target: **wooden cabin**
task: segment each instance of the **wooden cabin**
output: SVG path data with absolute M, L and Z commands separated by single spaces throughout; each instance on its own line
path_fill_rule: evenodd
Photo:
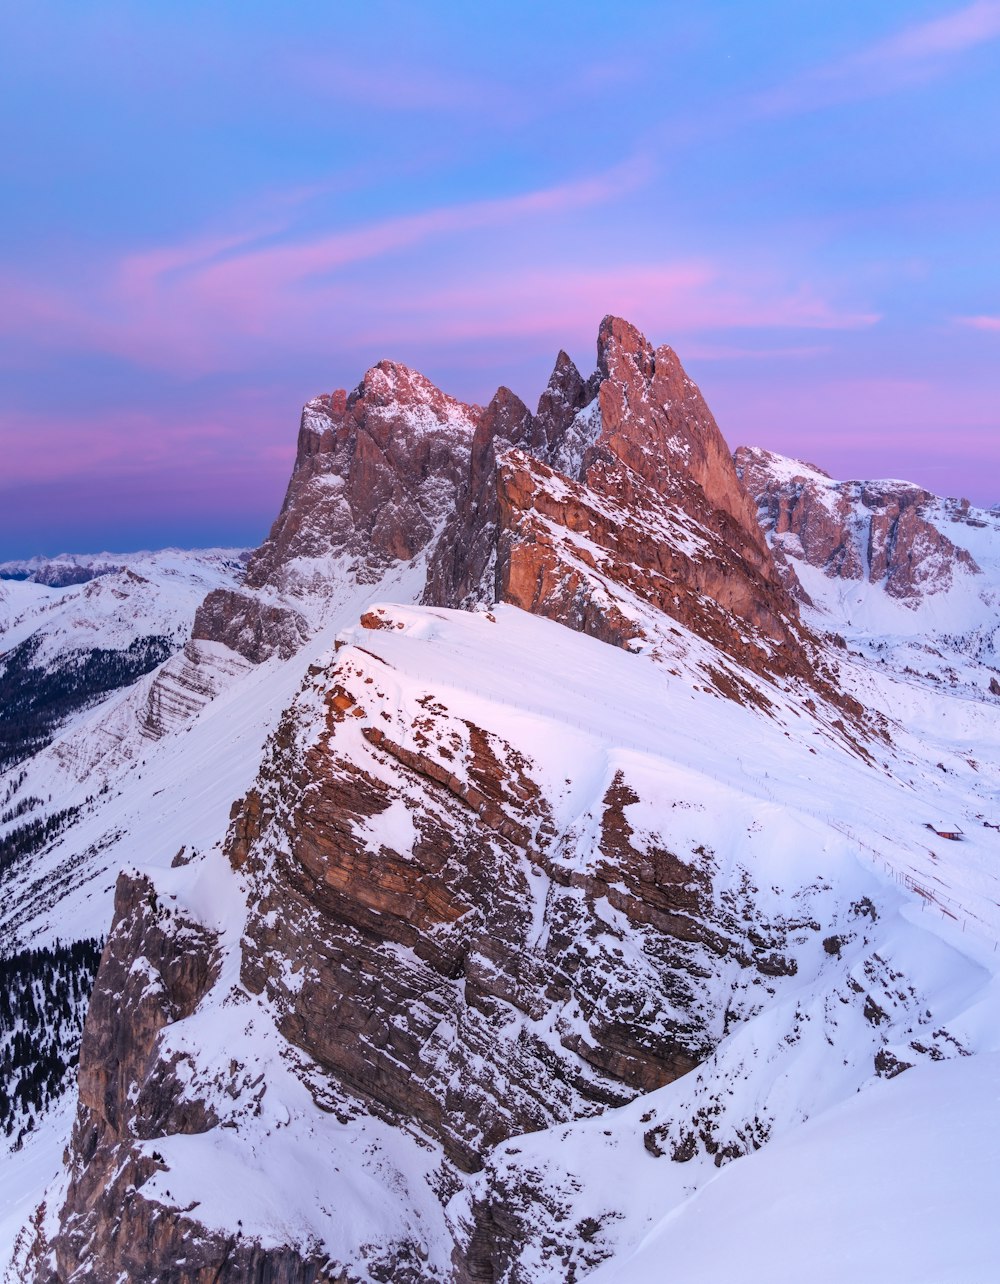
M 962 840 L 964 836 L 963 831 L 956 823 L 948 821 L 939 820 L 932 822 L 927 822 L 926 827 L 934 832 L 937 836 L 954 841 L 958 841 Z

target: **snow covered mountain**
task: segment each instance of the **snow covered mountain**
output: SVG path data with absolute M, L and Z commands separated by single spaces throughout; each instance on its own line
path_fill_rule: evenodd
M 899 484 L 843 483 L 761 451 L 730 451 L 674 353 L 608 317 L 588 379 L 561 353 L 535 414 L 504 388 L 485 409 L 459 404 L 404 367 L 382 362 L 356 388 L 307 403 L 287 499 L 242 582 L 210 584 L 182 650 L 0 778 L 9 810 L 33 796 L 64 821 L 3 871 L 0 912 L 11 948 L 108 936 L 83 1035 L 75 1120 L 57 1096 L 5 1166 L 12 1281 L 470 1281 L 654 1280 L 669 1258 L 686 1281 L 742 1278 L 986 1279 L 1000 1244 L 975 1192 L 992 1188 L 980 1132 L 994 1128 L 1000 922 L 1000 756 L 995 673 L 1000 521 Z M 965 1192 L 918 1256 L 906 1211 L 952 1181 Z M 837 1236 L 829 1209 L 854 1217 L 887 1174 L 897 1184 L 880 1223 Z M 719 1228 L 741 1226 L 738 1254 Z
M 241 581 L 244 569 L 239 550 L 206 550 L 193 553 L 170 550 L 154 553 L 65 557 L 0 565 L 0 767 L 8 768 L 41 749 L 72 716 L 95 705 L 109 693 L 130 685 L 181 648 L 190 634 L 195 609 L 208 590 Z
M 810 604 L 816 608 L 815 621 L 837 629 L 871 657 L 938 686 L 984 688 L 1000 696 L 1000 512 L 972 507 L 967 500 L 941 499 L 905 481 L 837 482 L 813 466 L 760 450 L 742 448 L 734 455 L 738 473 L 758 505 L 759 519 L 774 549 L 791 564 Z

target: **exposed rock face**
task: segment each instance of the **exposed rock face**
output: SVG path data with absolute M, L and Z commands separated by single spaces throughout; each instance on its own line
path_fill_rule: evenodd
M 542 868 L 554 835 L 545 801 L 520 755 L 476 725 L 452 718 L 441 705 L 431 701 L 415 727 L 397 726 L 398 714 L 381 696 L 377 673 L 362 655 L 346 654 L 333 673 L 315 675 L 313 688 L 326 705 L 326 731 L 306 748 L 294 719 L 285 723 L 266 777 L 236 818 L 232 858 L 252 875 L 261 892 L 248 926 L 242 978 L 252 991 L 266 990 L 283 1014 L 282 1032 L 369 1104 L 395 1118 L 412 1117 L 442 1142 L 451 1161 L 466 1173 L 479 1169 L 482 1149 L 509 1135 L 585 1111 L 587 1101 L 626 1100 L 624 1084 L 600 1080 L 576 1054 L 555 1058 L 529 1029 L 551 1004 L 544 991 L 559 975 L 560 1009 L 569 1003 L 574 984 L 561 957 L 575 933 L 569 923 L 540 957 L 527 952 L 535 878 L 548 887 Z M 678 1049 L 643 1050 L 636 1031 L 629 1050 L 636 1075 L 667 1081 L 667 1062 L 693 1063 Z M 305 941 L 312 957 L 302 983 L 290 988 L 282 959 L 298 960 Z M 616 987 L 591 985 L 588 1006 L 614 1010 Z M 400 834 L 394 849 L 374 836 L 392 822 Z
M 303 617 L 290 608 L 267 603 L 250 594 L 236 590 L 218 589 L 208 595 L 196 612 L 191 640 L 212 640 L 224 643 L 253 664 L 259 664 L 275 655 L 288 660 L 308 638 L 308 627 Z
M 468 406 L 442 393 L 421 374 L 385 360 L 371 369 L 353 393 L 341 391 L 309 401 L 303 412 L 295 466 L 282 509 L 268 539 L 249 561 L 246 580 L 247 587 L 293 588 L 296 582 L 312 584 L 308 562 L 335 554 L 347 555 L 355 578 L 361 583 L 376 581 L 391 561 L 409 561 L 428 545 L 454 510 L 458 492 L 467 477 L 470 446 L 479 408 Z
M 637 600 L 682 622 L 745 665 L 812 681 L 815 667 L 799 632 L 797 604 L 782 580 L 714 419 L 670 347 L 655 350 L 629 323 L 608 316 L 598 336 L 598 372 L 584 382 L 563 353 L 534 417 L 511 393 L 502 389 L 480 420 L 472 453 L 472 479 L 456 519 L 445 533 L 433 563 L 424 600 L 446 606 L 501 599 L 621 646 L 644 633 L 630 600 Z
M 958 573 L 980 573 L 970 553 L 954 544 L 928 517 L 930 508 L 942 502 L 917 486 L 897 481 L 865 482 L 836 482 L 816 466 L 786 459 L 761 449 L 740 447 L 735 454 L 736 469 L 757 504 L 762 526 L 791 559 L 804 561 L 830 576 L 882 584 L 887 594 L 909 605 L 916 605 L 924 595 L 948 590 Z M 947 518 L 955 522 L 971 520 L 967 500 L 952 506 Z
M 534 416 L 512 391 L 502 386 L 478 420 L 472 446 L 469 476 L 453 518 L 446 527 L 433 556 L 423 600 L 431 604 L 465 607 L 497 600 L 496 555 L 500 514 L 497 492 L 497 455 L 508 447 L 520 447 L 526 454 L 564 472 L 577 473 L 584 449 L 591 443 L 592 427 L 585 410 L 596 398 L 598 375 L 585 381 L 567 354 L 561 351 Z
M 218 1251 L 193 1218 L 146 1202 L 141 1189 L 159 1162 L 134 1143 L 174 1134 L 204 1132 L 218 1122 L 196 1095 L 186 1091 L 189 1077 L 182 1055 L 161 1056 L 157 1038 L 167 1025 L 190 1013 L 215 979 L 213 940 L 199 925 L 172 915 L 147 878 L 121 875 L 116 890 L 115 917 L 86 1020 L 81 1051 L 78 1112 L 71 1143 L 69 1181 L 58 1234 L 50 1244 L 37 1244 L 32 1277 L 39 1281 L 93 1280 L 105 1284 L 122 1279 L 206 1282 L 217 1277 Z
M 708 849 L 672 851 L 650 834 L 637 832 L 627 813 L 640 797 L 622 770 L 612 773 L 593 808 L 560 833 L 530 757 L 495 732 L 453 713 L 429 695 L 415 720 L 398 704 L 393 671 L 366 649 L 348 647 L 328 670 L 314 670 L 308 687 L 284 720 L 254 790 L 234 810 L 229 856 L 253 890 L 243 942 L 242 981 L 271 1002 L 284 1036 L 322 1069 L 335 1097 L 345 1091 L 388 1122 L 416 1128 L 440 1144 L 457 1174 L 478 1172 L 490 1148 L 512 1136 L 597 1112 L 672 1081 L 704 1060 L 721 1036 L 736 993 L 796 969 L 784 951 L 786 926 L 767 923 L 747 890 L 719 896 L 716 861 Z M 455 1281 L 508 1278 L 503 1235 L 486 1232 L 457 1247 Z M 365 619 L 367 630 L 392 633 L 391 612 Z M 742 925 L 751 917 L 757 929 L 749 940 Z
M 596 372 L 586 380 L 562 351 L 534 415 L 511 391 L 502 387 L 484 411 L 453 401 L 416 373 L 386 361 L 373 368 L 355 391 L 318 398 L 304 408 L 296 465 L 281 513 L 268 540 L 251 559 L 245 581 L 250 590 L 321 594 L 336 554 L 340 575 L 374 584 L 390 565 L 430 552 L 424 602 L 463 607 L 506 600 L 621 646 L 644 632 L 629 598 L 676 618 L 746 665 L 809 680 L 815 664 L 805 651 L 798 622 L 794 576 L 777 568 L 714 419 L 670 347 L 655 350 L 633 326 L 609 316 L 599 329 Z M 199 612 L 195 638 L 223 642 L 251 661 L 293 653 L 307 628 L 292 609 L 255 603 L 250 594 L 214 593 Z
M 480 408 L 460 403 L 407 367 L 384 360 L 368 371 L 358 388 L 313 399 L 303 409 L 295 464 L 282 508 L 266 542 L 249 558 L 243 591 L 212 592 L 198 610 L 193 639 L 223 644 L 256 665 L 275 655 L 288 660 L 301 646 L 330 601 L 360 585 L 376 585 L 392 566 L 411 561 L 434 544 L 467 482 L 473 432 Z M 181 673 L 182 685 L 199 688 L 212 685 L 212 672 L 200 677 L 196 652 L 189 672 Z
M 690 494 L 690 482 L 705 496 L 700 505 L 706 517 L 716 514 L 716 523 L 730 517 L 748 543 L 756 548 L 760 568 L 770 566 L 766 543 L 760 535 L 752 507 L 740 485 L 723 438 L 699 390 L 686 375 L 674 351 L 665 345 L 655 350 L 631 324 L 609 316 L 602 323 L 598 339 L 598 367 L 602 377 L 600 386 L 601 432 L 589 457 L 584 457 L 584 477 L 595 457 L 607 452 L 649 484 L 666 493 L 675 488 Z
M 248 661 L 225 644 L 192 639 L 158 671 L 138 712 L 139 727 L 143 737 L 155 741 L 175 732 L 188 723 L 232 681 L 247 669 Z M 108 748 L 126 743 L 132 723 L 131 709 L 125 709 L 111 719 L 105 730 L 113 746 L 100 746 L 99 752 L 107 752 Z M 85 757 L 76 769 L 78 775 L 91 769 L 95 761 Z

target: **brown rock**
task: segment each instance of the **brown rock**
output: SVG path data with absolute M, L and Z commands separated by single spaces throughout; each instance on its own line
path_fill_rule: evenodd
M 756 502 L 761 526 L 792 560 L 800 559 L 834 577 L 880 583 L 888 594 L 914 607 L 925 594 L 947 590 L 958 570 L 975 574 L 981 570 L 967 551 L 955 545 L 928 516 L 936 497 L 916 486 L 899 481 L 837 482 L 815 466 L 781 458 L 761 449 L 740 447 L 734 456 L 737 470 Z M 951 520 L 969 520 L 967 505 Z
M 507 387 L 501 387 L 478 421 L 472 445 L 469 477 L 452 520 L 448 523 L 431 560 L 423 601 L 428 604 L 467 608 L 478 603 L 491 603 L 497 600 L 496 564 L 499 512 L 496 490 L 497 454 L 513 445 L 559 469 L 575 471 L 593 437 L 592 424 L 578 425 L 579 413 L 596 398 L 596 375 L 586 382 L 568 356 L 561 350 L 535 416 Z
M 315 667 L 269 743 L 257 782 L 233 811 L 225 850 L 249 898 L 240 959 L 243 986 L 266 997 L 283 1037 L 309 1059 L 307 1079 L 318 1103 L 344 1102 L 441 1145 L 440 1197 L 444 1202 L 504 1139 L 615 1107 L 686 1073 L 712 1053 L 730 1024 L 735 974 L 778 983 L 796 968 L 788 940 L 804 926 L 768 919 L 747 876 L 739 887 L 706 847 L 675 851 L 628 820 L 638 795 L 620 770 L 576 823 L 558 829 L 528 748 L 453 712 L 428 692 L 415 710 L 400 699 L 377 655 L 345 644 L 330 667 Z M 455 514 L 431 561 L 426 600 L 449 606 L 499 598 L 621 646 L 640 634 L 643 620 L 669 616 L 718 648 L 720 690 L 742 699 L 738 668 L 802 679 L 833 700 L 714 420 L 670 348 L 653 349 L 631 325 L 610 317 L 600 327 L 597 375 L 586 381 L 562 352 L 535 416 L 505 388 L 482 413 L 453 401 L 407 369 L 382 362 L 353 393 L 318 399 L 305 408 L 295 472 L 278 522 L 248 568 L 248 588 L 300 588 L 310 560 L 342 556 L 360 581 L 425 551 L 449 514 Z M 39 1281 L 146 1279 L 314 1284 L 327 1268 L 294 1247 L 267 1251 L 207 1233 L 188 1211 L 156 1209 L 141 1196 L 150 1164 L 133 1140 L 213 1127 L 220 1121 L 177 1088 L 178 1066 L 159 1049 L 159 1032 L 198 1003 L 217 967 L 212 935 L 165 912 L 148 882 L 125 879 L 84 1042 L 70 1185 L 57 1236 L 35 1254 Z M 454 1284 L 516 1276 L 517 1204 L 494 1192 L 475 1203 L 469 1236 L 456 1235 Z M 204 633 L 235 640 L 252 659 L 294 644 L 296 615 L 252 610 L 239 595 L 208 600 L 201 614 Z M 373 649 L 392 612 L 374 609 L 361 619 Z M 384 1277 L 417 1284 L 421 1269 L 389 1263 Z
M 456 509 L 435 549 L 429 568 L 423 599 L 427 604 L 467 607 L 479 602 L 494 602 L 494 576 L 497 519 L 496 476 L 496 446 L 524 442 L 530 447 L 538 445 L 539 437 L 535 420 L 526 407 L 508 388 L 501 387 L 480 417 L 473 436 L 469 477 Z
M 293 567 L 294 559 L 322 559 L 332 555 L 345 555 L 353 575 L 361 582 L 374 582 L 393 561 L 409 561 L 424 548 L 454 510 L 459 491 L 467 478 L 471 439 L 480 408 L 460 403 L 407 367 L 384 360 L 367 372 L 361 384 L 350 394 L 341 391 L 309 401 L 303 412 L 295 466 L 282 509 L 268 539 L 252 557 L 245 577 L 248 587 L 319 587 L 329 568 L 317 568 L 318 580 L 310 577 L 307 566 Z
M 603 428 L 584 467 L 584 477 L 594 459 L 607 451 L 660 494 L 675 494 L 691 502 L 697 490 L 704 497 L 696 501 L 703 517 L 712 515 L 714 523 L 722 528 L 739 529 L 742 543 L 756 550 L 758 569 L 771 569 L 770 556 L 757 524 L 755 512 L 735 472 L 729 450 L 697 386 L 687 377 L 674 351 L 666 345 L 654 351 L 646 339 L 632 326 L 619 318 L 605 317 L 598 336 L 598 367 L 602 377 L 599 394 Z
M 756 541 L 742 541 L 727 514 L 719 518 L 728 535 L 717 533 L 710 513 L 704 525 L 695 526 L 675 496 L 666 497 L 613 458 L 594 458 L 587 470 L 588 486 L 569 483 L 517 451 L 503 455 L 498 472 L 500 523 L 498 578 L 501 599 L 619 646 L 643 634 L 634 603 L 643 604 L 686 625 L 743 665 L 757 672 L 796 675 L 811 683 L 819 679 L 797 624 L 797 609 L 769 559 L 763 560 Z M 692 505 L 701 503 L 701 492 L 691 491 Z
M 199 925 L 174 915 L 145 877 L 122 874 L 116 887 L 115 915 L 86 1018 L 79 1071 L 79 1105 L 70 1148 L 70 1181 L 55 1240 L 35 1245 L 34 1278 L 47 1284 L 82 1277 L 104 1284 L 123 1278 L 210 1279 L 210 1274 L 171 1275 L 168 1270 L 184 1255 L 181 1246 L 190 1231 L 194 1262 L 199 1258 L 199 1238 L 210 1262 L 217 1262 L 216 1249 L 190 1218 L 146 1204 L 140 1191 L 156 1164 L 132 1143 L 175 1133 L 205 1132 L 217 1122 L 212 1111 L 184 1090 L 185 1078 L 177 1056 L 161 1056 L 157 1039 L 163 1027 L 190 1014 L 214 980 L 217 967 L 214 938 Z
M 433 558 L 424 601 L 453 606 L 500 599 L 621 646 L 643 633 L 631 602 L 637 601 L 682 622 L 752 669 L 794 674 L 812 682 L 815 666 L 803 643 L 796 602 L 785 586 L 714 419 L 671 348 L 654 349 L 635 328 L 619 318 L 606 317 L 598 335 L 598 372 L 586 382 L 563 352 L 535 415 L 503 388 L 478 423 L 471 458 L 471 479 L 455 520 L 446 531 Z M 559 528 L 582 539 L 561 538 Z M 614 584 L 625 591 L 616 599 Z
M 781 954 L 781 937 L 763 926 L 755 946 L 738 927 L 744 910 L 720 910 L 712 892 L 713 862 L 709 852 L 678 854 L 634 834 L 625 812 L 636 796 L 620 772 L 607 791 L 599 817 L 600 847 L 592 862 L 581 864 L 573 833 L 558 835 L 529 759 L 495 733 L 453 715 L 429 695 L 410 724 L 380 688 L 376 662 L 345 647 L 331 672 L 314 672 L 311 685 L 331 710 L 320 735 L 306 743 L 291 711 L 274 739 L 266 771 L 233 819 L 228 850 L 253 889 L 244 943 L 242 981 L 274 1002 L 282 1032 L 340 1085 L 391 1122 L 410 1121 L 438 1140 L 459 1171 L 478 1171 L 486 1150 L 500 1140 L 623 1101 L 689 1071 L 712 1047 L 704 1025 L 704 1005 L 714 1003 L 714 962 L 731 956 L 739 939 L 739 964 L 768 972 Z M 412 839 L 391 848 L 372 837 L 388 809 L 405 810 Z M 623 956 L 596 907 L 606 900 L 632 925 L 631 952 Z M 543 932 L 531 907 L 545 887 Z M 558 1043 L 534 1033 L 538 1022 L 556 1031 Z
M 223 643 L 252 663 L 259 664 L 275 655 L 283 659 L 289 659 L 308 638 L 309 632 L 305 619 L 291 608 L 270 604 L 251 594 L 227 589 L 217 589 L 209 593 L 197 610 L 192 633 L 192 640 L 208 640 Z

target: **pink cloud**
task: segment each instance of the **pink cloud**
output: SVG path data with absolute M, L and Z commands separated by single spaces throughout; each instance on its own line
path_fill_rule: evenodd
M 453 346 L 479 339 L 592 343 L 600 317 L 610 311 L 630 317 L 650 333 L 667 336 L 747 329 L 831 331 L 869 328 L 881 318 L 872 307 L 839 300 L 843 287 L 789 280 L 779 272 L 747 267 L 747 260 L 658 260 L 597 269 L 552 262 L 551 217 L 607 204 L 645 182 L 651 170 L 641 156 L 592 176 L 516 195 L 456 204 L 382 220 L 293 243 L 277 243 L 273 229 L 261 227 L 200 237 L 127 255 L 96 285 L 40 290 L 13 281 L 0 326 L 48 346 L 87 347 L 152 367 L 189 374 L 249 368 L 259 353 L 308 352 L 334 347 L 385 355 L 433 342 Z M 494 264 L 473 269 L 460 252 L 455 263 L 447 254 L 462 239 L 493 228 L 502 231 Z M 378 275 L 347 273 L 352 265 L 373 263 L 394 255 L 406 256 Z M 722 344 L 715 355 L 761 357 L 760 349 Z M 445 257 L 432 260 L 429 245 L 444 242 Z
M 280 446 L 273 442 L 273 414 L 263 409 L 254 417 L 240 404 L 193 413 L 139 404 L 107 411 L 57 413 L 43 399 L 35 411 L 4 414 L 4 468 L 0 476 L 0 491 L 27 485 L 93 477 L 145 478 L 145 485 L 162 470 L 180 467 L 194 472 L 217 465 L 224 458 L 244 463 L 256 460 L 265 465 L 278 459 L 289 464 L 294 452 L 291 432 Z
M 814 68 L 756 98 L 756 107 L 767 115 L 809 110 L 878 95 L 944 73 L 953 57 L 1000 38 L 1000 0 L 977 1 L 942 17 L 909 26 L 891 36 L 834 62 Z
M 558 214 L 615 199 L 645 182 L 650 173 L 648 163 L 638 158 L 591 177 L 514 196 L 458 204 L 379 221 L 298 244 L 236 248 L 221 261 L 209 263 L 199 272 L 201 286 L 211 291 L 220 283 L 224 291 L 237 283 L 239 293 L 246 277 L 273 285 L 293 283 L 445 235 L 518 222 L 537 215 Z M 197 270 L 205 259 L 192 255 L 185 266 Z
M 458 286 L 421 290 L 419 294 L 394 300 L 390 314 L 380 314 L 369 336 L 380 339 L 430 337 L 444 341 L 544 335 L 559 343 L 576 334 L 589 343 L 603 314 L 611 311 L 628 317 L 653 334 L 686 334 L 709 329 L 797 328 L 815 330 L 865 329 L 880 320 L 877 312 L 837 308 L 810 287 L 789 289 L 771 278 L 749 275 L 727 264 L 699 260 L 668 263 L 649 263 L 595 271 L 568 268 L 510 271 L 477 277 Z
M 860 56 L 874 62 L 908 62 L 958 53 L 1000 37 L 1000 4 L 993 0 L 980 0 L 940 18 L 915 25 L 876 45 Z
M 1000 331 L 1000 316 L 984 315 L 977 316 L 959 317 L 955 319 L 957 324 L 984 331 Z
M 607 198 L 618 173 L 577 184 L 388 221 L 294 246 L 245 245 L 236 238 L 201 241 L 126 258 L 104 298 L 79 303 L 70 294 L 19 295 L 19 328 L 37 331 L 43 342 L 82 343 L 148 365 L 187 373 L 248 366 L 257 350 L 309 352 L 330 345 L 387 355 L 404 346 L 543 337 L 558 346 L 578 340 L 590 346 L 600 318 L 609 311 L 628 316 L 653 335 L 691 335 L 706 331 L 777 328 L 815 332 L 869 328 L 880 319 L 876 310 L 839 302 L 826 287 L 795 282 L 737 263 L 708 260 L 655 261 L 589 270 L 570 265 L 536 266 L 507 261 L 472 274 L 426 267 L 412 258 L 386 283 L 337 277 L 336 267 L 410 247 L 420 249 L 422 239 L 481 227 L 498 218 L 512 221 L 525 257 L 540 253 L 528 230 L 532 218 L 577 202 Z M 737 344 L 738 355 L 752 356 L 752 350 Z M 733 347 L 724 345 L 718 356 L 732 356 Z
M 75 296 L 71 290 L 39 289 L 13 280 L 10 293 L 25 305 L 19 310 L 6 309 L 0 327 L 21 334 L 32 330 L 46 342 L 71 342 L 160 367 L 198 372 L 241 357 L 245 338 L 282 342 L 315 326 L 328 326 L 331 312 L 358 306 L 357 286 L 350 290 L 334 277 L 339 269 L 483 229 L 528 227 L 535 221 L 612 201 L 642 185 L 650 176 L 649 164 L 640 156 L 590 177 L 510 196 L 456 204 L 377 221 L 305 241 L 275 244 L 273 228 L 200 238 L 127 255 L 109 275 L 107 284 Z
M 236 253 L 280 229 L 269 228 L 256 231 L 200 238 L 170 246 L 165 246 L 127 255 L 119 265 L 117 283 L 120 294 L 125 298 L 141 298 L 160 281 L 174 273 L 188 272 L 217 260 L 228 253 Z
M 741 347 L 737 345 L 717 344 L 707 344 L 695 342 L 684 344 L 684 355 L 686 360 L 714 361 L 719 360 L 744 360 L 751 361 L 774 360 L 803 360 L 828 355 L 831 351 L 831 346 L 824 344 L 816 344 L 785 347 Z

